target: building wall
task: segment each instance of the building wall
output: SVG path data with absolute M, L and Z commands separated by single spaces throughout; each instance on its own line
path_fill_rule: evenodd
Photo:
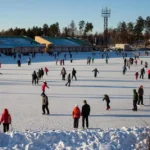
M 129 44 L 115 44 L 115 48 L 117 49 L 130 50 L 131 48 Z

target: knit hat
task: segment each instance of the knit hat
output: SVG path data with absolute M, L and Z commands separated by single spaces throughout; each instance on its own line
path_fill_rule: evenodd
M 75 104 L 75 107 L 78 107 L 78 104 Z

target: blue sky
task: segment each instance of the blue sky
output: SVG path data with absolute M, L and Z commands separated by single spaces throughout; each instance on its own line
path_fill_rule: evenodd
M 0 11 L 0 30 L 4 29 L 19 27 L 24 27 L 26 28 L 34 26 L 32 25 L 41 26 L 41 28 L 45 22 L 49 25 L 53 23 L 58 22 L 60 23 L 60 28 L 67 26 L 70 24 L 71 20 L 75 21 L 77 26 L 80 20 L 84 20 L 90 22 L 92 22 L 94 26 L 94 32 L 99 31 L 97 32 L 102 32 L 103 30 L 103 19 L 101 16 L 101 11 L 102 7 L 108 6 L 112 11 L 111 17 L 109 20 L 109 27 L 116 27 L 117 25 L 120 21 L 124 21 L 128 22 L 130 21 L 135 22 L 139 15 L 145 18 L 149 15 L 150 15 L 150 0 L 1 0 Z

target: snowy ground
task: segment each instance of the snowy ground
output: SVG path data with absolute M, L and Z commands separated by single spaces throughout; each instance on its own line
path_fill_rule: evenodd
M 56 66 L 53 57 L 46 55 L 39 55 L 33 59 L 33 64 L 29 67 L 26 63 L 27 57 L 22 58 L 23 63 L 21 68 L 18 68 L 15 61 L 10 57 L 4 56 L 0 58 L 3 64 L 0 70 L 3 74 L 0 78 L 0 112 L 2 113 L 3 109 L 7 107 L 10 112 L 12 117 L 12 125 L 14 129 L 20 132 L 27 130 L 37 131 L 60 130 L 66 130 L 64 131 L 59 131 L 63 134 L 69 134 L 67 133 L 63 133 L 73 129 L 72 109 L 76 103 L 82 108 L 82 102 L 85 98 L 91 107 L 91 114 L 89 118 L 91 134 L 100 128 L 104 129 L 111 128 L 115 128 L 139 126 L 144 127 L 149 126 L 150 122 L 150 82 L 147 78 L 147 68 L 146 70 L 146 74 L 144 79 L 135 80 L 135 71 L 141 71 L 140 59 L 137 66 L 132 64 L 130 71 L 129 69 L 124 77 L 122 74 L 123 61 L 122 57 L 116 57 L 115 53 L 110 53 L 109 64 L 105 64 L 105 60 L 100 58 L 101 54 L 97 53 L 95 57 L 95 63 L 90 65 L 91 66 L 86 65 L 86 60 L 87 56 L 92 56 L 92 53 L 79 53 L 73 55 L 74 60 L 72 64 L 68 61 L 65 64 L 65 66 L 67 73 L 71 73 L 73 67 L 77 70 L 77 75 L 78 81 L 72 81 L 70 88 L 65 86 L 66 81 L 62 81 L 61 78 L 60 73 L 62 66 Z M 42 101 L 40 96 L 41 92 L 41 87 L 42 81 L 40 81 L 39 86 L 31 86 L 31 75 L 34 70 L 36 71 L 42 67 L 47 67 L 50 71 L 48 76 L 44 76 L 44 80 L 46 80 L 50 88 L 45 90 L 49 98 L 50 108 L 50 116 L 45 116 L 42 115 L 41 105 Z M 141 84 L 144 88 L 144 107 L 139 107 L 137 112 L 132 112 L 132 106 L 133 88 L 138 89 Z M 111 102 L 111 110 L 106 112 L 106 104 L 102 100 L 104 94 L 109 94 Z M 94 78 L 92 71 L 96 67 L 99 71 L 98 77 Z M 141 56 L 142 61 L 146 61 L 150 64 L 150 57 Z M 0 131 L 2 131 L 2 126 L 0 126 Z M 81 146 L 76 144 L 76 148 Z M 79 127 L 81 128 L 81 119 Z

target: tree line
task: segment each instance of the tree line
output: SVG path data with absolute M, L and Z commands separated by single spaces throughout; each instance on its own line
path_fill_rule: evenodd
M 23 28 L 18 28 L 18 27 L 0 31 L 0 35 L 3 36 L 27 36 L 31 38 L 33 38 L 36 36 L 42 36 L 61 37 L 74 37 L 81 38 L 88 41 L 91 45 L 96 44 L 96 45 L 103 44 L 104 34 L 106 32 L 98 32 L 94 33 L 92 32 L 94 27 L 92 23 L 91 22 L 87 22 L 83 20 L 79 21 L 80 22 L 76 25 L 75 21 L 72 20 L 70 24 L 66 27 L 65 27 L 61 29 L 60 30 L 59 23 L 57 22 L 53 24 L 49 25 L 45 23 L 42 27 L 34 26 L 30 28 L 27 29 Z M 116 28 L 109 28 L 107 32 L 107 36 L 109 43 L 113 44 L 120 43 L 127 43 L 132 44 L 138 41 L 145 41 L 145 45 L 148 44 L 150 37 L 150 16 L 148 16 L 144 19 L 143 17 L 139 16 L 135 22 L 128 22 L 122 21 L 124 22 L 119 22 Z

